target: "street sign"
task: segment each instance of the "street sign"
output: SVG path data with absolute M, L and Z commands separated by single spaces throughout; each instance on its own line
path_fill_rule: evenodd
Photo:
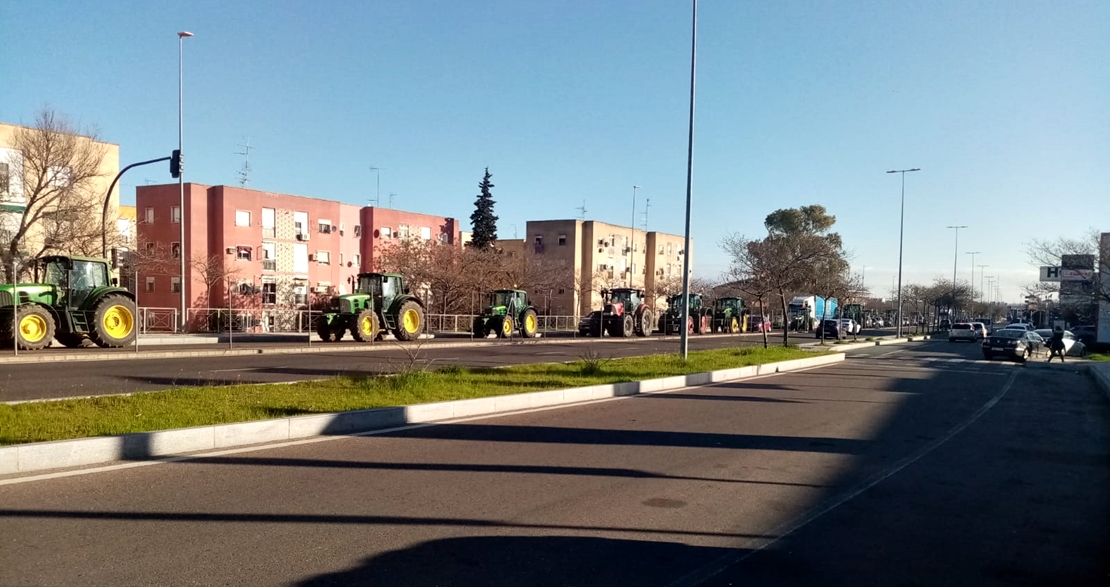
M 1067 269 L 1057 266 L 1042 266 L 1040 269 L 1040 281 L 1045 282 L 1078 281 L 1090 281 L 1094 271 L 1082 269 Z

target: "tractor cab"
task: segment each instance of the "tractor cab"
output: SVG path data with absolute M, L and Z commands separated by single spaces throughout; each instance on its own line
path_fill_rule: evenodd
M 523 308 L 528 306 L 526 292 L 522 290 L 496 290 L 491 293 L 490 304 L 484 311 L 484 315 L 495 315 L 500 316 L 511 315 Z
M 94 290 L 110 287 L 112 285 L 107 261 L 100 259 L 59 256 L 43 257 L 35 269 L 37 282 L 41 274 L 42 283 L 54 286 L 56 298 L 53 304 L 82 307 Z
M 744 302 L 739 298 L 731 297 L 717 299 L 717 312 L 727 312 L 734 316 L 740 316 L 744 311 Z
M 642 290 L 627 288 L 617 288 L 610 290 L 605 290 L 601 291 L 604 302 L 603 311 L 617 316 L 621 316 L 626 312 L 630 313 L 634 312 L 643 302 L 644 295 Z
M 668 308 L 668 313 L 677 315 L 681 314 L 683 297 L 681 293 L 667 298 Z M 689 305 L 690 315 L 694 315 L 696 310 L 701 310 L 703 306 L 701 294 L 689 293 Z

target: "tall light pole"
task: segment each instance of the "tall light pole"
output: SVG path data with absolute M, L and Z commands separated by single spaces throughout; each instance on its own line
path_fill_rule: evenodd
M 986 295 L 987 293 L 987 302 L 988 304 L 992 303 L 993 299 L 991 294 L 993 293 L 993 286 L 994 276 L 986 276 L 987 286 Z
M 863 291 L 863 295 L 867 295 L 866 282 L 866 266 L 862 266 L 861 273 L 861 288 Z
M 952 294 L 951 305 L 949 309 L 949 318 L 950 322 L 955 322 L 956 291 L 957 289 L 956 281 L 958 258 L 958 231 L 963 228 L 969 228 L 965 225 L 958 226 L 947 226 L 948 229 L 955 229 L 955 238 L 954 261 L 953 275 Z
M 689 320 L 689 290 L 690 270 L 689 266 L 690 246 L 690 224 L 692 193 L 692 163 L 694 130 L 696 63 L 697 0 L 692 0 L 691 59 L 689 114 L 686 195 L 684 244 L 683 253 L 683 296 L 680 329 L 680 353 L 683 360 L 688 358 L 688 333 L 687 324 Z
M 900 222 L 899 245 L 898 280 L 897 289 L 897 337 L 902 337 L 902 279 L 903 257 L 904 221 L 904 199 L 905 173 L 920 171 L 920 168 L 911 168 L 913 169 L 895 170 L 886 171 L 888 174 L 897 173 L 901 174 L 901 201 Z
M 969 282 L 969 287 L 971 291 L 970 296 L 971 301 L 974 302 L 975 296 L 974 283 L 975 261 L 975 256 L 982 252 L 975 251 L 973 252 L 968 252 L 964 253 L 972 256 L 971 269 L 971 279 Z
M 377 166 L 372 166 L 368 169 L 376 173 L 376 191 L 375 206 L 380 207 L 380 172 L 386 168 L 375 167 Z
M 636 207 L 636 192 L 641 187 L 637 185 L 633 185 L 632 212 L 632 217 L 631 232 L 629 246 L 629 274 L 628 287 L 631 288 L 633 287 L 632 283 L 634 271 L 633 271 L 635 255 L 634 254 L 635 230 L 636 217 L 635 213 Z
M 186 218 L 185 211 L 184 184 L 183 178 L 185 165 L 181 165 L 178 172 L 179 194 L 179 244 L 180 276 L 180 305 L 181 315 L 180 319 L 181 331 L 185 331 L 187 321 L 186 312 L 187 312 L 185 259 L 187 250 L 185 238 L 185 226 Z M 183 38 L 195 36 L 191 32 L 182 31 L 177 33 L 179 40 L 179 94 L 178 109 L 179 153 L 183 153 Z
M 985 302 L 985 290 L 983 289 L 984 281 L 984 273 L 985 273 L 984 269 L 990 266 L 985 264 L 978 265 L 980 270 L 981 284 L 980 290 L 980 294 Z

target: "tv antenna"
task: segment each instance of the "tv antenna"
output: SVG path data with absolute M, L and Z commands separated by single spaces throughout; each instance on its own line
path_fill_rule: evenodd
M 245 188 L 249 184 L 251 168 L 249 161 L 249 155 L 250 151 L 253 147 L 250 146 L 250 136 L 244 138 L 246 144 L 237 145 L 244 150 L 235 154 L 244 156 L 244 161 L 242 167 L 237 173 L 238 179 L 240 186 Z
M 393 208 L 394 200 L 394 199 L 397 195 L 397 194 L 393 192 L 389 192 L 389 206 L 387 206 L 391 209 Z
M 380 172 L 386 169 L 374 166 L 372 166 L 368 169 L 376 173 L 376 186 L 375 197 L 373 201 L 374 206 L 380 206 Z
M 583 198 L 583 202 L 581 207 L 574 208 L 579 211 L 581 221 L 586 219 L 586 214 L 587 210 L 585 205 L 585 201 Z
M 647 231 L 648 223 L 648 218 L 650 206 L 650 198 L 647 198 L 645 202 L 645 206 L 643 224 L 644 230 Z

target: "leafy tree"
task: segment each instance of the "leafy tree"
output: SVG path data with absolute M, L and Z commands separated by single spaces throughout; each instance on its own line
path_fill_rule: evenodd
M 475 211 L 471 214 L 472 230 L 472 236 L 469 246 L 476 249 L 487 249 L 492 247 L 496 244 L 497 238 L 496 224 L 498 217 L 493 213 L 495 202 L 492 197 L 491 188 L 495 187 L 490 180 L 492 176 L 486 167 L 483 179 L 479 184 L 480 192 L 475 202 Z

